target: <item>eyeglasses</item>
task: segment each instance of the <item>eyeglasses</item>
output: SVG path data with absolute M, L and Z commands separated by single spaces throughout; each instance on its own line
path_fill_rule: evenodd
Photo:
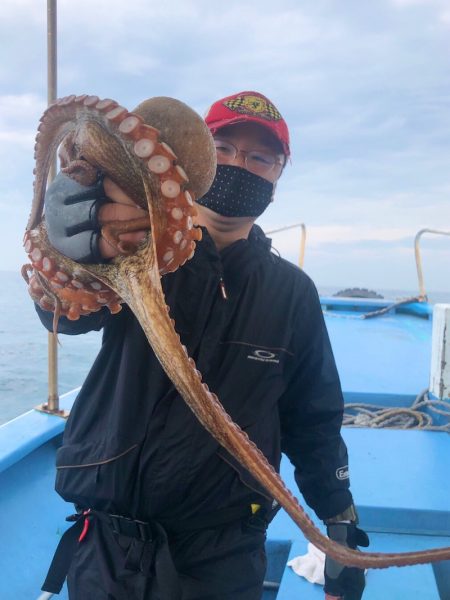
M 246 168 L 255 174 L 262 175 L 269 173 L 277 165 L 284 165 L 284 156 L 258 150 L 252 150 L 246 151 L 236 148 L 232 143 L 222 140 L 219 138 L 214 138 L 214 142 L 218 158 L 225 163 L 230 162 L 236 159 L 239 153 L 243 154 Z

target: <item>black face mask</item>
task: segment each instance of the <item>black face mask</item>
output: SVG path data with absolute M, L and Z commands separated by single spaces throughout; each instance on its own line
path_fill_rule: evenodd
M 271 182 L 240 167 L 228 165 L 218 165 L 215 178 L 209 191 L 201 198 L 197 200 L 198 204 L 206 207 L 218 214 L 229 217 L 258 217 L 263 213 L 272 200 L 274 186 Z

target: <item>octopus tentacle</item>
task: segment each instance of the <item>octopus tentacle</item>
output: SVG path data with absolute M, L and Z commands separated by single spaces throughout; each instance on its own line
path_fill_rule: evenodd
M 170 318 L 160 283 L 161 274 L 173 271 L 191 257 L 202 232 L 193 227 L 195 193 L 205 192 L 212 180 L 214 147 L 204 122 L 185 106 L 171 99 L 155 99 L 144 102 L 132 114 L 112 100 L 85 95 L 62 98 L 44 113 L 37 138 L 35 198 L 25 238 L 25 245 L 35 270 L 42 274 L 45 270 L 61 303 L 61 310 L 82 314 L 86 310 L 95 310 L 86 298 L 73 308 L 72 296 L 64 297 L 65 290 L 71 286 L 83 293 L 94 290 L 106 301 L 108 292 L 116 295 L 107 301 L 111 311 L 115 298 L 127 303 L 138 319 L 163 368 L 198 419 L 217 441 L 239 461 L 289 514 L 310 541 L 341 564 L 363 568 L 382 568 L 450 559 L 450 548 L 404 553 L 365 553 L 347 548 L 330 540 L 317 529 L 265 457 L 248 437 L 231 419 L 217 398 L 202 381 L 201 374 L 183 346 Z M 69 160 L 81 158 L 106 173 L 142 207 L 148 209 L 150 229 L 146 244 L 141 245 L 135 253 L 128 256 L 120 255 L 107 265 L 80 265 L 64 257 L 51 248 L 41 221 L 45 180 L 51 155 L 61 141 L 70 132 L 70 145 L 66 150 Z M 185 158 L 198 152 L 200 160 L 181 167 L 177 162 L 177 153 L 167 144 L 168 140 L 174 147 L 184 143 Z M 191 179 L 196 178 L 200 170 L 209 174 L 205 181 L 193 185 Z M 43 291 L 39 301 L 47 303 L 47 296 Z M 32 286 L 33 278 L 26 269 L 26 276 Z M 117 232 L 106 230 L 106 235 L 116 236 Z M 186 124 L 192 127 L 192 132 L 185 133 Z
M 143 217 L 126 221 L 121 220 L 108 222 L 101 229 L 101 234 L 107 243 L 114 248 L 121 254 L 128 255 L 137 249 L 138 245 L 128 242 L 120 241 L 119 236 L 124 233 L 128 233 L 148 229 L 150 228 L 150 226 L 148 218 Z
M 128 263 L 127 268 L 130 275 L 128 279 L 120 278 L 120 292 L 138 317 L 157 356 L 187 403 L 201 423 L 222 446 L 245 467 L 281 506 L 285 509 L 307 538 L 326 554 L 342 564 L 362 568 L 384 568 L 392 566 L 404 566 L 450 559 L 450 548 L 400 553 L 385 553 L 363 552 L 345 547 L 325 537 L 309 518 L 293 495 L 286 487 L 280 477 L 257 447 L 230 417 L 224 409 L 216 395 L 210 392 L 207 385 L 202 382 L 194 360 L 187 355 L 186 349 L 180 345 L 179 338 L 168 315 L 168 309 L 164 310 L 165 304 L 164 297 L 155 276 L 157 269 L 150 269 L 151 278 L 141 277 L 141 263 L 151 264 L 148 254 L 145 259 L 145 250 L 139 261 L 139 253 L 130 259 L 134 262 Z M 140 304 L 134 300 L 141 295 L 146 298 L 146 304 Z M 152 323 L 154 327 L 148 327 L 148 323 Z
M 74 267 L 70 265 L 68 260 L 53 249 L 50 244 L 43 222 L 36 228 L 26 232 L 25 239 L 25 248 L 32 264 L 23 266 L 22 273 L 29 286 L 29 292 L 32 298 L 45 310 L 57 311 L 59 315 L 67 316 L 71 320 L 76 320 L 81 316 L 97 311 L 105 305 L 114 314 L 121 309 L 119 296 L 110 288 L 91 276 L 87 276 L 86 272 L 73 263 Z

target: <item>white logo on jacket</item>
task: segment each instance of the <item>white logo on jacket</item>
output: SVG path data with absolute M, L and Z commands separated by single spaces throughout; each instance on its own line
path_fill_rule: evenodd
M 336 476 L 338 480 L 344 480 L 349 478 L 349 469 L 347 464 L 346 466 L 339 468 L 336 471 Z
M 257 349 L 247 356 L 248 360 L 249 359 L 267 363 L 267 362 L 279 364 L 279 359 L 276 354 L 267 350 L 261 349 Z

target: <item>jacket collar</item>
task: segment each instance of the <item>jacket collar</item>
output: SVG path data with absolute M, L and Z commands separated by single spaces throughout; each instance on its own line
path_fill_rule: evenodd
M 206 275 L 212 272 L 216 273 L 219 277 L 244 277 L 271 255 L 271 240 L 267 238 L 259 226 L 254 225 L 251 230 L 248 239 L 239 239 L 219 252 L 206 228 L 202 227 L 202 240 L 197 243 L 197 248 L 192 259 L 185 264 L 183 269 L 194 270 L 198 273 L 202 272 Z

